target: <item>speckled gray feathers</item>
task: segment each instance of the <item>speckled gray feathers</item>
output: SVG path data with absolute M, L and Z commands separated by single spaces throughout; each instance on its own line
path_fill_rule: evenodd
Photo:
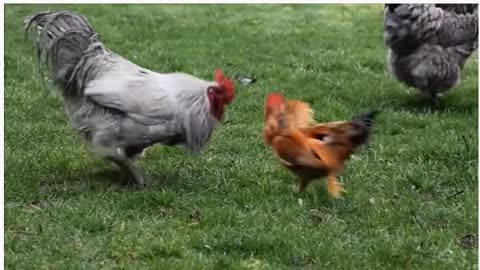
M 184 145 L 193 152 L 198 152 L 207 143 L 218 120 L 210 112 L 210 107 L 207 91 L 208 87 L 218 86 L 216 82 L 206 81 L 184 73 L 160 74 L 138 66 L 107 49 L 100 40 L 97 34 L 83 16 L 72 12 L 40 12 L 25 19 L 26 30 L 33 38 L 37 53 L 40 70 L 51 83 L 51 88 L 60 93 L 63 98 L 65 111 L 69 117 L 71 125 L 92 145 L 95 152 L 101 156 L 113 161 L 131 173 L 136 182 L 143 185 L 143 175 L 127 160 L 148 146 L 158 143 L 169 145 Z
M 384 36 L 388 51 L 387 59 L 391 73 L 399 80 L 410 86 L 418 89 L 434 98 L 440 93 L 446 91 L 457 84 L 460 79 L 460 72 L 466 60 L 477 49 L 478 43 L 478 5 L 456 5 L 452 4 L 446 5 L 424 4 L 387 4 L 385 9 L 384 26 L 385 30 Z

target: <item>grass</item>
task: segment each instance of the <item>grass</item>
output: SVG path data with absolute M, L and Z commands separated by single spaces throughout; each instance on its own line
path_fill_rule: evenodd
M 386 70 L 381 5 L 120 5 L 74 5 L 70 6 L 6 5 L 5 12 L 5 264 L 7 269 L 356 269 L 474 269 L 478 266 L 476 248 L 457 244 L 459 237 L 477 235 L 478 93 L 478 60 L 476 53 L 465 67 L 462 83 L 443 97 L 443 107 L 435 113 L 426 113 L 422 101 L 413 92 L 393 79 Z M 200 156 L 190 156 L 181 149 L 158 146 L 149 149 L 142 163 L 150 185 L 145 191 L 133 191 L 118 185 L 106 162 L 95 159 L 69 127 L 60 100 L 48 94 L 39 78 L 31 45 L 23 39 L 22 17 L 38 11 L 62 9 L 78 11 L 88 18 L 109 48 L 142 66 L 157 71 L 183 71 L 210 79 L 218 66 L 227 74 L 254 74 L 259 82 L 248 86 L 237 85 L 237 97 L 227 111 L 225 124 L 220 126 Z M 354 155 L 341 177 L 349 192 L 344 200 L 327 200 L 320 180 L 301 196 L 294 192 L 294 177 L 284 170 L 261 140 L 263 102 L 265 93 L 280 89 L 289 97 L 302 99 L 311 103 L 319 120 L 342 120 L 369 108 L 381 109 L 371 144 Z

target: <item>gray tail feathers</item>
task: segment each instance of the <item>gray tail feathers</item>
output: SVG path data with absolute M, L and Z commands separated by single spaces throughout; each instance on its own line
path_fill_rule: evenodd
M 25 18 L 25 28 L 27 37 L 30 34 L 33 38 L 35 46 L 37 50 L 38 62 L 42 76 L 47 72 L 50 80 L 57 86 L 62 89 L 63 95 L 72 96 L 77 96 L 82 95 L 82 85 L 85 79 L 85 65 L 88 61 L 88 57 L 97 52 L 99 47 L 102 51 L 104 46 L 97 40 L 97 35 L 88 22 L 83 16 L 72 12 L 65 11 L 63 12 L 44 12 L 35 14 Z
M 478 32 L 474 40 L 472 41 L 467 42 L 461 45 L 449 47 L 445 49 L 446 53 L 451 55 L 452 57 L 453 55 L 456 62 L 455 64 L 460 64 L 458 65 L 463 66 L 466 61 L 470 56 L 478 47 Z
M 377 110 L 371 110 L 371 111 L 354 116 L 351 121 L 354 131 L 351 137 L 351 141 L 356 145 L 365 144 L 369 139 L 375 116 L 379 113 Z

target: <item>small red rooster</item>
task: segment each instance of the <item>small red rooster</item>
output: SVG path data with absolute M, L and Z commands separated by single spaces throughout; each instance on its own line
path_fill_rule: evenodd
M 287 100 L 279 93 L 271 93 L 266 97 L 265 110 L 265 120 L 264 135 L 265 143 L 270 146 L 283 164 L 292 172 L 300 178 L 299 192 L 304 192 L 309 183 L 317 178 L 327 177 L 327 190 L 330 196 L 337 198 L 345 191 L 343 187 L 336 179 L 337 174 L 344 168 L 345 163 L 355 148 L 367 142 L 372 125 L 375 112 L 369 112 L 355 117 L 350 121 L 335 122 L 315 124 L 313 120 L 313 112 L 307 103 L 295 100 Z

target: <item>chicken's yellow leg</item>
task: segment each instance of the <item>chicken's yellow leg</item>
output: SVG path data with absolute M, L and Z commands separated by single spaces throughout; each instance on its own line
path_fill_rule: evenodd
M 342 197 L 343 193 L 347 192 L 346 191 L 341 183 L 337 182 L 335 174 L 330 174 L 329 176 L 328 174 L 327 185 L 327 190 L 330 196 L 334 198 L 338 198 Z

